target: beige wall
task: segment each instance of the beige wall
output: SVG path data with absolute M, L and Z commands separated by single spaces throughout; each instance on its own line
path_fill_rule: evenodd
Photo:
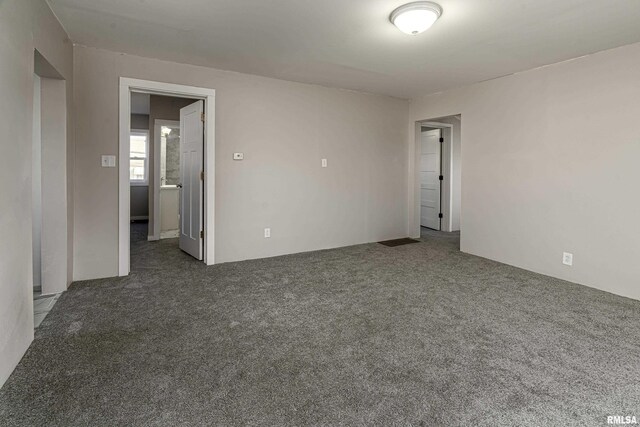
M 130 187 L 130 214 L 132 218 L 140 218 L 149 216 L 149 185 L 134 185 Z M 143 114 L 131 114 L 131 121 L 130 128 L 134 130 L 145 130 L 149 131 L 149 137 L 151 140 L 151 131 L 149 129 L 149 115 Z M 149 150 L 152 150 L 152 141 L 149 141 Z M 152 176 L 150 171 L 149 176 L 149 182 L 152 182 Z M 150 158 L 149 163 L 153 162 Z
M 135 185 L 130 187 L 130 215 L 132 219 L 142 219 L 149 216 L 149 206 L 148 202 L 149 198 L 149 186 Z
M 131 129 L 142 130 L 149 130 L 149 115 L 143 114 L 131 114 L 131 123 L 130 127 Z
M 65 291 L 69 283 L 66 259 L 68 255 L 66 251 L 68 234 L 67 225 L 67 189 L 65 184 L 67 175 L 66 162 L 67 131 L 66 124 L 67 112 L 65 108 L 66 100 L 66 82 L 62 80 L 46 78 L 41 78 L 41 135 L 42 209 L 41 214 L 42 221 L 41 244 L 42 294 L 51 294 Z
M 412 102 L 409 128 L 413 129 L 414 121 L 462 113 L 462 209 L 461 222 L 463 251 L 629 297 L 640 298 L 640 199 L 637 195 L 637 187 L 640 182 L 640 72 L 640 43 L 535 70 L 418 99 Z M 415 228 L 414 211 L 416 188 L 412 187 L 409 200 L 410 222 Z M 563 251 L 574 253 L 574 267 L 564 266 L 561 261 Z M 414 141 L 410 140 L 410 154 L 414 149 Z M 415 169 L 411 165 L 410 184 Z
M 76 46 L 75 77 L 76 108 L 78 115 L 76 130 L 77 144 L 76 192 L 75 279 L 115 276 L 118 271 L 118 169 L 100 168 L 100 154 L 118 154 L 118 89 L 120 76 L 212 88 L 216 90 L 216 263 L 348 245 L 404 236 L 407 229 L 407 101 L 392 98 L 289 82 L 139 57 Z M 232 161 L 232 152 L 245 152 L 245 161 Z M 264 227 L 272 228 L 272 239 L 263 239 Z M 329 168 L 320 168 L 320 158 L 328 158 Z
M 67 81 L 67 107 L 71 112 L 73 50 L 64 31 L 44 2 L 35 0 L 5 0 L 0 3 L 0 83 L 3 92 L 0 98 L 0 127 L 5 135 L 11 135 L 11 141 L 3 141 L 3 154 L 0 158 L 0 182 L 4 183 L 0 196 L 0 232 L 3 242 L 11 242 L 0 246 L 0 330 L 0 386 L 5 381 L 26 350 L 33 337 L 32 277 L 32 223 L 31 219 L 32 203 L 31 191 L 32 131 L 34 76 L 34 51 L 35 47 Z M 68 132 L 66 152 L 67 189 L 72 189 L 73 136 Z M 72 250 L 72 230 L 69 226 L 67 251 Z M 67 221 L 72 224 L 74 212 L 70 208 L 67 212 Z M 67 115 L 67 129 L 72 129 L 71 114 Z M 67 262 L 71 268 L 72 257 L 68 256 Z M 67 202 L 71 207 L 72 199 L 68 198 Z

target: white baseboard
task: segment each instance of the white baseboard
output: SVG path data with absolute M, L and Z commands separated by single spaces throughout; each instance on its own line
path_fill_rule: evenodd
M 179 236 L 179 230 L 172 230 L 168 231 L 165 231 L 160 233 L 160 239 L 174 238 L 178 238 Z
M 148 241 L 156 241 L 160 239 L 156 236 L 149 235 L 148 237 Z

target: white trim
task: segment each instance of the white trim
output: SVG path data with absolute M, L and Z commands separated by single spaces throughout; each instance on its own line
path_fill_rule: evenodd
M 160 191 L 161 185 L 160 181 L 161 159 L 161 126 L 180 126 L 180 121 L 159 119 L 155 119 L 153 124 L 154 128 L 154 174 L 153 179 L 154 185 L 153 226 L 154 233 L 159 233 L 161 225 L 160 214 Z M 162 236 L 158 237 L 153 240 L 158 240 L 162 238 Z
M 160 237 L 160 239 L 177 238 L 179 238 L 179 230 L 171 230 L 169 231 L 161 232 Z
M 413 178 L 416 191 L 415 192 L 416 196 L 414 202 L 415 217 L 417 220 L 412 231 L 412 235 L 416 237 L 420 236 L 420 205 L 421 199 L 419 177 L 419 167 L 421 152 L 420 138 L 423 127 L 442 129 L 442 136 L 445 140 L 445 147 L 443 151 L 444 156 L 441 166 L 441 172 L 445 177 L 447 185 L 443 187 L 443 201 L 442 205 L 443 221 L 442 231 L 451 232 L 453 227 L 452 217 L 453 205 L 453 125 L 451 124 L 434 121 L 416 121 L 415 148 L 415 173 Z
M 212 265 L 215 261 L 214 249 L 215 223 L 215 90 L 211 89 L 121 77 L 119 87 L 119 152 L 120 162 L 119 179 L 118 272 L 119 276 L 128 276 L 130 269 L 130 245 L 129 241 L 130 227 L 129 141 L 130 123 L 130 99 L 132 91 L 145 93 L 205 100 L 205 130 L 204 165 L 205 171 L 204 190 L 204 227 L 205 231 L 204 252 L 204 260 L 207 265 Z

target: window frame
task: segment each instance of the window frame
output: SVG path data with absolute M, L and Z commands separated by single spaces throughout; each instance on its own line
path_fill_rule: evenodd
M 131 172 L 129 172 L 129 180 L 130 186 L 149 186 L 149 158 L 150 154 L 149 152 L 150 144 L 149 140 L 150 136 L 149 130 L 145 129 L 131 129 L 130 132 L 129 139 L 131 139 L 131 136 L 138 135 L 144 135 L 146 140 L 145 149 L 146 156 L 144 158 L 138 157 L 132 157 L 131 152 L 131 148 L 129 150 L 129 163 L 131 163 L 131 160 L 144 160 L 144 179 L 138 180 L 131 179 Z

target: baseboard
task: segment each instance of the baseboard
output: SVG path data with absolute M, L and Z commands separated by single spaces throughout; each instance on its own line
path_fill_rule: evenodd
M 168 231 L 162 232 L 160 234 L 160 239 L 174 238 L 178 238 L 179 236 L 179 230 L 170 230 L 172 231 Z
M 156 241 L 160 239 L 156 236 L 149 235 L 148 237 L 148 241 Z

